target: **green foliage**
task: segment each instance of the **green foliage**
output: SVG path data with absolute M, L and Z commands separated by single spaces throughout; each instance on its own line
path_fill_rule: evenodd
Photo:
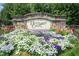
M 0 35 L 3 34 L 5 34 L 11 32 L 10 30 L 1 30 L 0 28 Z
M 69 5 L 69 3 L 67 4 L 59 3 L 61 4 L 55 3 L 57 4 L 52 3 L 54 4 L 47 4 L 45 3 L 41 4 L 43 3 L 39 4 L 40 3 L 33 4 L 29 3 L 31 4 L 21 3 L 18 4 L 16 3 L 13 4 L 11 3 L 7 4 L 4 4 L 4 6 L 3 4 L 4 8 L 0 13 L 0 15 L 1 13 L 0 18 L 7 20 L 11 20 L 10 19 L 15 16 L 19 16 L 24 15 L 28 13 L 40 12 L 44 12 L 49 13 L 53 15 L 67 16 L 67 23 L 68 25 L 75 24 L 79 24 L 79 19 L 78 21 L 79 17 L 78 18 L 79 15 L 79 10 L 78 12 L 79 8 L 79 4 L 75 3 L 75 4 L 70 3 Z
M 64 56 L 79 56 L 79 46 L 76 46 L 76 47 L 69 51 L 67 51 L 61 55 Z
M 67 35 L 69 34 L 69 33 L 65 31 L 60 31 L 59 34 L 64 35 L 62 36 Z
M 79 48 L 78 44 L 79 46 L 79 41 L 77 40 L 71 40 L 70 42 L 75 45 L 74 48 L 69 50 L 69 49 L 64 51 L 64 52 L 61 53 L 62 56 L 79 56 Z
M 0 52 L 0 56 L 8 56 L 9 54 L 9 53 L 1 51 Z
M 4 32 L 4 31 L 0 29 L 0 35 L 5 33 Z
M 75 30 L 77 31 L 78 34 L 79 32 L 79 28 Z
M 54 30 L 53 28 L 49 30 L 55 32 L 57 30 L 55 29 Z

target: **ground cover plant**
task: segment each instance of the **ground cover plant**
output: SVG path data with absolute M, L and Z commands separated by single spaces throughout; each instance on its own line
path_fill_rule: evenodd
M 45 32 L 41 31 L 36 31 L 22 30 L 17 29 L 9 33 L 3 35 L 1 39 L 0 40 L 1 40 L 0 45 L 0 53 L 1 51 L 0 55 L 24 55 L 39 56 L 51 56 L 60 55 L 61 54 L 62 56 L 63 51 L 67 50 L 68 48 L 69 50 L 74 48 L 75 44 L 72 43 L 72 41 L 77 39 L 75 35 L 74 37 L 74 35 L 69 33 L 70 34 L 64 35 L 58 34 L 54 31 L 43 31 Z

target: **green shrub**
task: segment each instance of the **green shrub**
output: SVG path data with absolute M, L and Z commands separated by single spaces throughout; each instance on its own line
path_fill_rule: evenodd
M 79 29 L 76 29 L 77 33 L 79 33 Z
M 49 30 L 55 32 L 57 30 L 55 29 L 51 29 Z
M 79 56 L 79 46 L 78 46 L 76 47 L 75 47 L 69 51 L 67 51 L 61 55 L 64 56 Z
M 62 31 L 58 33 L 62 35 L 65 36 L 63 35 L 68 35 L 69 33 L 65 31 Z
M 8 30 L 3 31 L 5 30 L 0 30 L 0 35 L 3 34 L 5 34 L 10 32 L 12 31 L 6 31 Z
M 0 56 L 9 56 L 9 53 L 2 51 L 0 51 Z
M 69 41 L 73 44 L 74 44 L 74 48 L 69 50 L 70 49 L 68 49 L 61 53 L 61 56 L 79 56 L 79 41 L 77 40 L 73 40 Z

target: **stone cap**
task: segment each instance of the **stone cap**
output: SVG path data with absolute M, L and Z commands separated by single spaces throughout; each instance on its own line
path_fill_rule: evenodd
M 14 21 L 20 21 L 24 20 L 37 19 L 43 19 L 54 20 L 58 20 L 65 21 L 67 19 L 66 16 L 52 16 L 52 14 L 48 13 L 37 12 L 35 13 L 29 13 L 22 16 L 16 16 L 11 19 Z
M 38 12 L 34 13 L 29 13 L 22 16 L 15 16 L 11 18 L 13 19 L 14 18 L 18 19 L 16 18 L 24 18 L 37 16 L 46 16 L 53 17 L 57 17 L 66 18 L 66 16 L 58 16 L 60 15 L 56 16 L 51 15 L 53 14 L 47 13 Z

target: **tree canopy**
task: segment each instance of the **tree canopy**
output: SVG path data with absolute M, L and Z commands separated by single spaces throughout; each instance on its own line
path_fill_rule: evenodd
M 63 4 L 65 3 L 49 3 L 51 4 L 43 3 L 33 3 L 35 4 L 31 3 L 33 4 L 29 3 L 31 4 L 27 3 L 28 4 L 24 3 L 12 3 L 14 4 L 10 3 L 8 4 L 4 4 L 4 6 L 3 4 L 4 8 L 0 13 L 0 18 L 3 19 L 7 20 L 11 20 L 11 18 L 15 16 L 19 16 L 24 15 L 28 13 L 40 12 L 44 12 L 49 13 L 53 15 L 55 15 L 66 16 L 67 18 L 67 24 L 69 25 L 74 24 L 78 24 L 79 26 L 79 4 L 75 3 L 76 4 L 69 3 Z

